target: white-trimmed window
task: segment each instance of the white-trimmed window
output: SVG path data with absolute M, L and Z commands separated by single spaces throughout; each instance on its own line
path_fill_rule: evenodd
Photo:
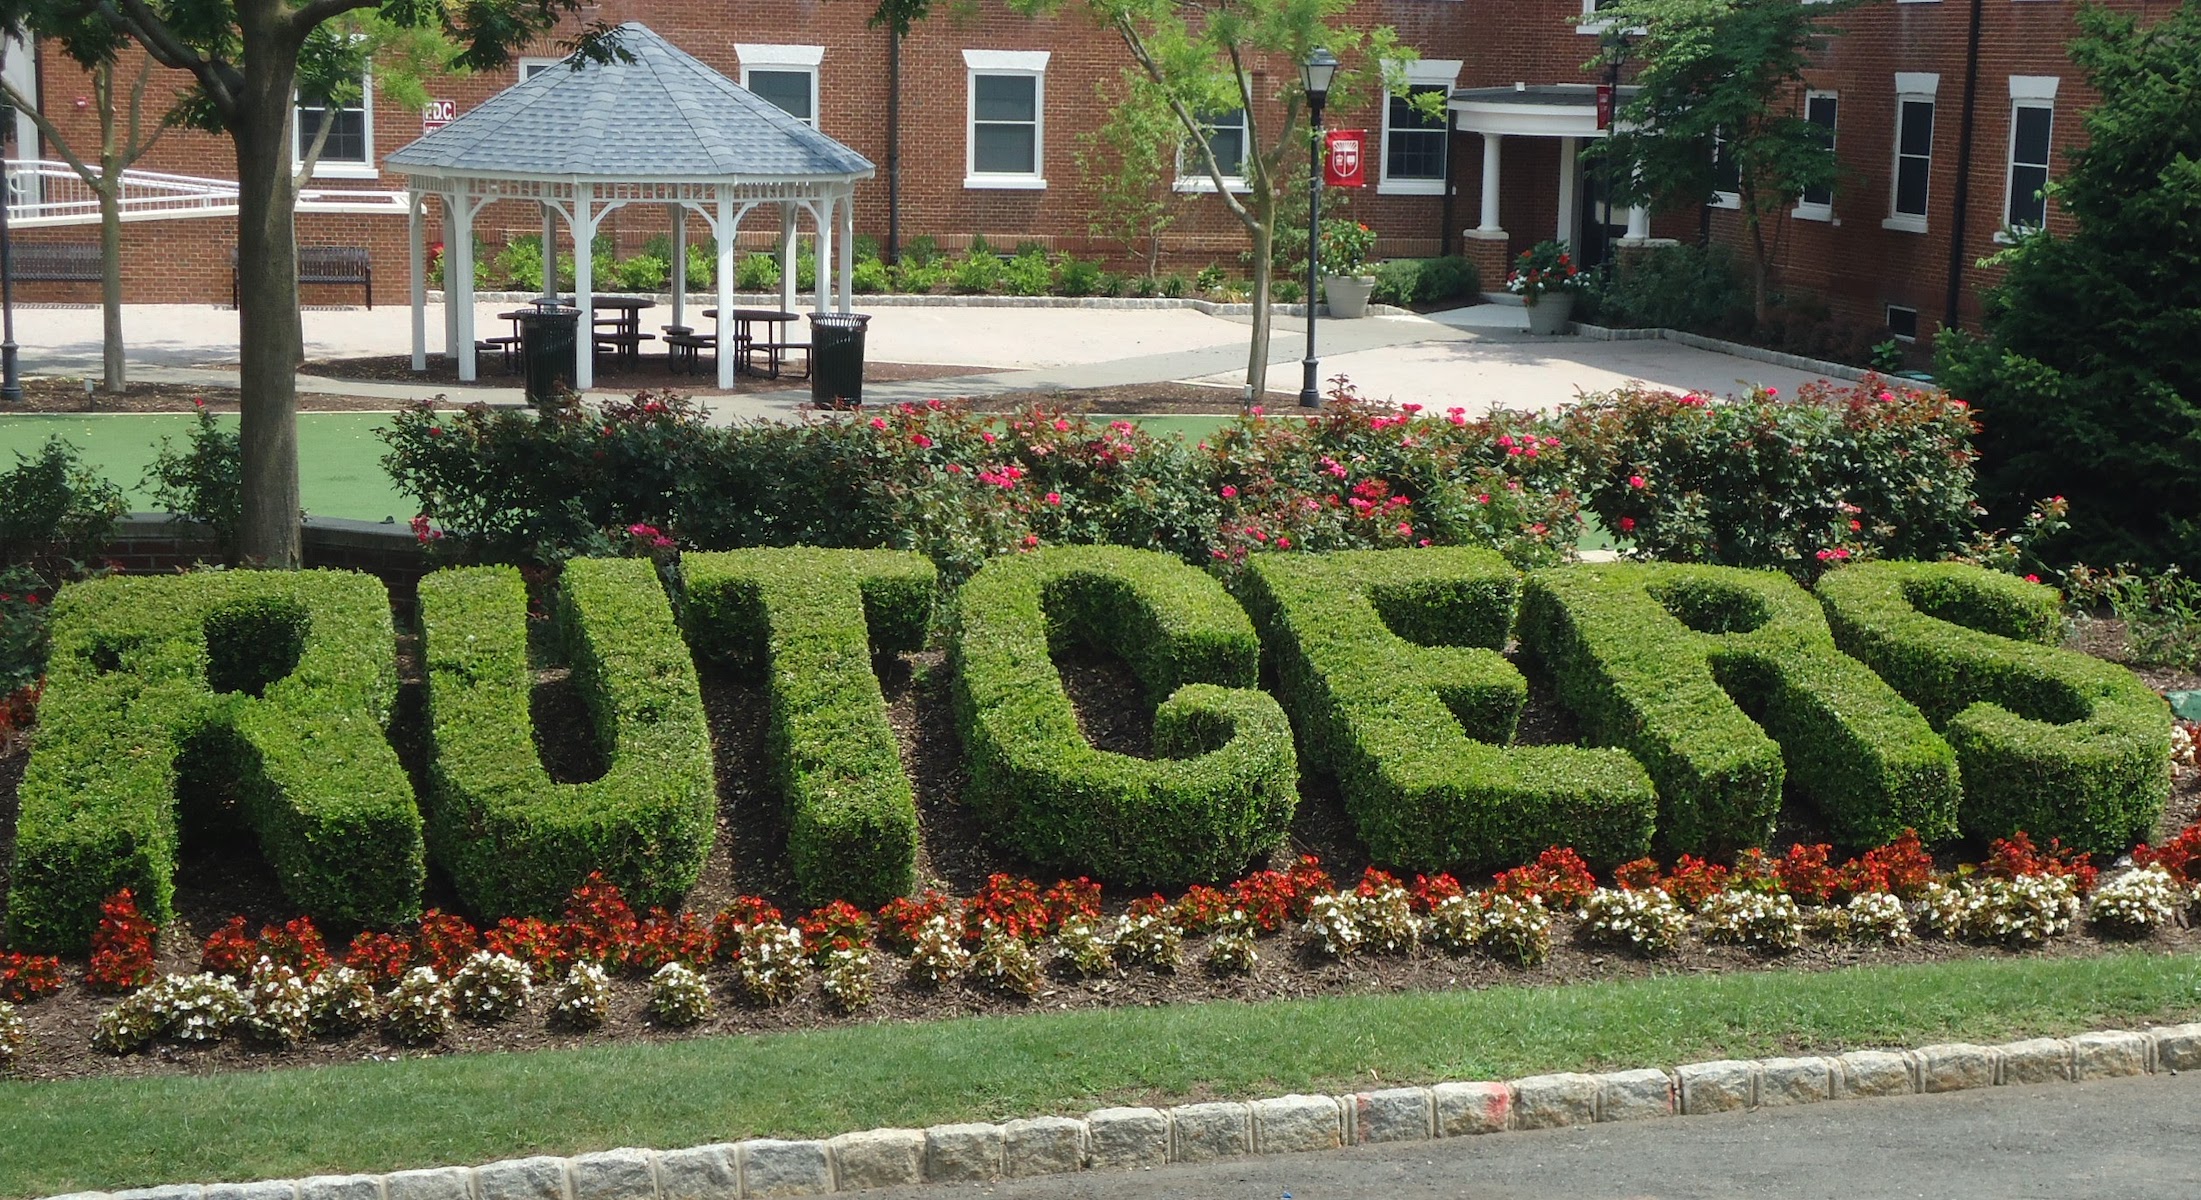
M 1051 52 L 965 50 L 968 102 L 966 188 L 1041 189 L 1047 187 L 1044 173 L 1045 75 Z
M 328 135 L 314 170 L 315 177 L 373 178 L 377 176 L 373 146 L 373 106 L 372 77 L 362 77 L 360 96 L 337 108 L 299 98 L 293 124 L 293 164 L 300 167 L 324 121 L 329 123 Z
M 1807 121 L 1819 130 L 1830 153 L 1837 145 L 1839 106 L 1839 93 L 1824 91 L 1807 91 L 1804 114 Z M 1834 189 L 1829 186 L 1821 188 L 1805 188 L 1800 195 L 1798 204 L 1792 215 L 1796 218 L 1823 221 L 1833 221 Z
M 1883 222 L 1885 228 L 1921 233 L 1927 229 L 1937 92 L 1939 75 L 1931 73 L 1896 73 L 1896 126 L 1889 215 Z
M 1202 118 L 1204 139 L 1213 155 L 1226 187 L 1235 192 L 1245 191 L 1244 164 L 1248 141 L 1245 113 L 1242 108 Z M 1174 189 L 1180 192 L 1215 192 L 1215 179 L 1208 173 L 1205 162 L 1189 142 L 1179 148 Z
M 520 80 L 524 82 L 549 69 L 565 62 L 563 57 L 521 56 L 516 61 Z
M 1886 328 L 1891 337 L 1903 342 L 1915 342 L 1919 334 L 1919 311 L 1914 307 L 1889 304 L 1884 306 Z
M 1740 166 L 1730 140 L 1724 135 L 1725 131 L 1715 128 L 1712 148 L 1714 197 L 1710 206 L 1727 209 L 1741 209 L 1740 189 L 1741 185 Z
M 1447 101 L 1463 67 L 1461 60 L 1419 59 L 1392 65 L 1407 85 L 1407 94 L 1386 96 L 1382 134 L 1381 172 L 1377 189 L 1379 194 L 1442 195 L 1446 186 L 1450 132 L 1450 114 L 1432 119 L 1413 106 L 1412 98 L 1434 94 Z
M 741 86 L 815 128 L 818 124 L 820 67 L 824 53 L 824 46 L 810 45 L 744 44 L 735 47 L 741 70 Z
M 2047 204 L 2044 192 L 2050 176 L 2053 140 L 2054 103 L 2059 77 L 2013 76 L 2009 80 L 2012 103 L 2005 225 L 2011 229 L 2038 229 L 2045 223 Z

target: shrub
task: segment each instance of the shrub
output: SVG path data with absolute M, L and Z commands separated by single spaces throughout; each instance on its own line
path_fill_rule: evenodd
M 699 1024 L 711 1015 L 713 1008 L 709 986 L 699 973 L 679 963 L 668 963 L 650 977 L 647 1011 L 652 1022 L 671 1028 L 686 1028 Z
M 1731 336 L 1749 329 L 1752 303 L 1727 247 L 1718 245 L 1706 247 L 1685 244 L 1651 249 L 1632 256 L 1595 291 L 1594 320 L 1611 327 L 1670 328 L 1716 336 Z
M 532 972 L 528 965 L 511 956 L 480 950 L 468 958 L 451 976 L 450 987 L 453 1004 L 460 1017 L 482 1023 L 496 1023 L 514 1019 L 525 1009 L 533 991 Z
M 892 283 L 891 272 L 887 265 L 876 259 L 865 259 L 855 263 L 850 276 L 850 286 L 853 293 L 867 295 L 884 293 L 890 290 Z
M 1776 573 L 1676 564 L 1615 564 L 1558 568 L 1531 574 L 1521 609 L 1521 644 L 1551 671 L 1561 702 L 1579 718 L 1590 740 L 1629 749 L 1658 783 L 1660 839 L 1676 849 L 1702 853 L 1758 845 L 1768 836 L 1787 782 L 1811 800 L 1839 838 L 1851 844 L 1878 845 L 1908 826 L 1942 838 L 1954 830 L 1958 787 L 1955 755 L 1914 707 L 1859 662 L 1842 654 L 1810 595 Z
M 1172 883 L 1227 874 L 1280 841 L 1297 801 L 1297 768 L 1289 726 L 1273 698 L 1254 690 L 1259 647 L 1244 614 L 1214 580 L 1159 553 L 1079 546 L 989 562 L 957 595 L 955 707 L 970 777 L 963 797 L 999 841 L 1036 863 L 1134 883 Z M 1156 701 L 1153 760 L 1098 750 L 1085 740 L 1050 653 L 1074 640 L 1124 654 L 1150 700 Z
M 1845 906 L 1827 910 L 1840 916 L 1835 928 L 1836 935 L 1853 941 L 1901 945 L 1913 940 L 1912 926 L 1901 898 L 1889 892 L 1876 891 L 1854 894 Z
M 56 599 L 45 706 L 39 736 L 22 781 L 9 922 L 23 948 L 76 949 L 86 945 L 101 898 L 127 887 L 156 925 L 170 918 L 178 794 L 215 784 L 236 789 L 237 807 L 292 903 L 316 918 L 371 925 L 399 924 L 417 913 L 424 873 L 420 821 L 409 780 L 383 732 L 397 692 L 389 597 L 378 579 L 346 572 L 301 571 L 106 578 L 68 585 Z
M 1163 973 L 1174 973 L 1182 961 L 1183 931 L 1163 913 L 1134 913 L 1120 917 L 1112 935 L 1120 961 L 1127 965 L 1143 964 Z
M 275 1046 L 288 1047 L 303 1041 L 312 1030 L 313 997 L 307 982 L 288 966 L 263 957 L 252 969 L 245 988 L 250 1011 L 241 1023 L 246 1034 L 255 1040 Z
M 1020 252 L 1006 263 L 1000 274 L 999 288 L 1008 294 L 1019 296 L 1039 296 L 1048 294 L 1055 285 L 1055 271 L 1049 255 L 1044 250 L 1028 249 Z
M 2096 890 L 2088 901 L 2088 917 L 2094 926 L 2114 936 L 2142 937 L 2174 923 L 2187 905 L 2187 894 L 2162 866 L 2152 865 L 2127 872 Z
M 1374 270 L 1376 282 L 1371 298 L 1374 302 L 1404 306 L 1419 304 L 1438 304 L 1465 297 L 1477 297 L 1481 290 L 1479 275 L 1473 263 L 1461 256 L 1425 259 L 1393 259 L 1377 264 Z
M 549 1016 L 553 1023 L 577 1030 L 590 1030 L 600 1027 L 607 1018 L 611 994 L 610 976 L 600 967 L 590 962 L 579 962 L 572 967 L 553 994 Z
M 1673 952 L 1688 929 L 1688 914 L 1665 892 L 1656 888 L 1630 891 L 1600 888 L 1584 902 L 1580 915 L 1584 935 L 1595 941 L 1624 946 L 1647 958 Z
M 908 970 L 911 980 L 934 987 L 946 986 L 961 978 L 971 967 L 971 955 L 964 947 L 960 932 L 945 915 L 937 915 L 928 919 L 916 930 Z
M 935 568 L 919 554 L 890 551 L 754 549 L 718 554 L 689 554 L 681 561 L 686 590 L 684 626 L 697 655 L 735 662 L 762 673 L 769 686 L 767 766 L 788 815 L 789 856 L 798 887 L 812 904 L 841 897 L 870 908 L 912 888 L 918 836 L 915 800 L 871 659 L 875 655 L 922 648 L 932 614 Z
M 1362 900 L 1356 892 L 1341 891 L 1311 898 L 1304 929 L 1317 953 L 1332 960 L 1346 958 L 1360 951 L 1365 940 L 1362 918 Z
M 779 289 L 782 277 L 782 266 L 774 255 L 753 252 L 740 257 L 736 265 L 735 287 L 740 292 L 773 292 Z
M 1966 835 L 1983 839 L 2026 830 L 2089 852 L 2117 853 L 2152 827 L 2169 795 L 2169 715 L 2165 703 L 2129 670 L 2054 646 L 2060 629 L 2057 595 L 2046 587 L 1963 564 L 1867 563 L 1828 574 L 1817 589 L 1837 642 L 1919 707 L 1954 747 L 1964 786 L 1959 822 Z
M 94 1051 L 119 1056 L 144 1050 L 160 1033 L 165 1020 L 152 1006 L 153 997 L 149 991 L 141 991 L 130 996 L 97 1018 L 91 1040 Z
M 582 880 L 597 872 L 644 905 L 671 902 L 693 885 L 715 832 L 715 800 L 710 747 L 693 667 L 650 561 L 579 560 L 565 567 L 555 601 L 559 629 L 609 769 L 598 779 L 577 785 L 554 782 L 541 765 L 529 716 L 533 678 L 527 654 L 527 593 L 518 572 L 507 567 L 441 570 L 421 581 L 419 595 L 433 753 L 427 809 L 437 858 L 471 907 L 489 916 L 550 914 Z
M 168 974 L 147 988 L 138 997 L 160 1021 L 160 1036 L 184 1045 L 204 1045 L 223 1040 L 252 1014 L 252 1002 L 233 980 L 203 973 L 187 976 Z
M 1707 940 L 1731 944 L 1768 952 L 1783 953 L 1800 948 L 1804 929 L 1803 916 L 1794 899 L 1788 895 L 1747 892 L 1725 892 L 1711 898 L 1700 914 Z
M 836 1010 L 844 1014 L 853 1013 L 870 1006 L 874 999 L 874 974 L 873 957 L 870 949 L 859 947 L 841 947 L 828 952 L 822 965 L 820 980 L 821 990 Z
M 1056 292 L 1065 297 L 1083 297 L 1102 292 L 1102 282 L 1104 274 L 1101 262 L 1076 259 L 1073 255 L 1063 261 L 1056 282 Z
M 57 553 L 72 559 L 88 559 L 110 539 L 116 521 L 128 511 L 121 489 L 85 464 L 75 446 L 55 436 L 47 440 L 34 455 L 15 454 L 16 466 L 0 475 L 0 564 L 40 558 Z
M 1209 970 L 1219 974 L 1251 975 L 1257 968 L 1259 959 L 1254 928 L 1241 916 L 1222 927 L 1207 947 L 1206 964 Z
M 1238 583 L 1276 673 L 1276 691 L 1297 722 L 1309 765 L 1336 777 L 1356 827 L 1376 858 L 1421 870 L 1518 862 L 1553 844 L 1573 844 L 1608 862 L 1639 855 L 1648 845 L 1656 797 L 1642 769 L 1621 752 L 1509 745 L 1528 688 L 1524 677 L 1498 654 L 1509 632 L 1517 576 L 1494 552 L 1449 549 L 1256 557 Z
M 1079 917 L 1063 922 L 1055 937 L 1057 958 L 1068 966 L 1074 974 L 1084 978 L 1104 976 L 1114 971 L 1116 947 L 1114 940 L 1089 919 Z
M 1636 386 L 1588 397 L 1565 410 L 1558 422 L 1584 503 L 1616 538 L 1652 559 L 1782 569 L 1806 581 L 1836 562 L 1860 557 L 1937 559 L 1964 548 L 1973 533 L 1971 436 L 1977 427 L 1964 404 L 1936 392 L 1869 380 L 1857 385 L 1807 384 L 1789 398 L 1764 389 L 1724 401 Z
M 984 294 L 994 292 L 1002 286 L 1005 269 L 1003 260 L 999 255 L 981 247 L 975 246 L 950 268 L 949 281 L 954 292 L 965 294 Z
M 352 1034 L 371 1026 L 376 1019 L 377 1007 L 375 994 L 367 975 L 347 967 L 333 967 L 308 981 L 307 987 L 311 1029 L 318 1034 L 336 1036 Z
M 1030 941 L 999 929 L 987 929 L 971 959 L 969 974 L 980 982 L 1004 994 L 1026 999 L 1037 995 L 1041 982 L 1041 967 L 1037 952 Z
M 918 260 L 910 258 L 905 252 L 903 259 L 892 268 L 896 289 L 902 292 L 918 294 L 931 293 L 948 284 L 952 275 L 952 268 L 947 262 L 937 259 Z
M 211 528 L 224 554 L 234 554 L 237 528 L 242 516 L 242 457 L 239 431 L 217 417 L 201 403 L 197 403 L 195 422 L 179 450 L 163 435 L 142 485 L 150 488 L 154 507 Z
M 1548 961 L 1551 948 L 1551 917 L 1544 904 L 1535 897 L 1520 898 L 1486 893 L 1481 897 L 1476 944 L 1498 959 L 1523 968 L 1541 965 Z
M 670 274 L 670 263 L 663 256 L 645 252 L 618 262 L 607 282 L 624 292 L 656 292 L 667 286 Z
M 450 990 L 431 967 L 414 967 L 406 973 L 383 1005 L 383 1019 L 391 1037 L 402 1045 L 419 1046 L 440 1041 L 449 1031 L 452 1014 Z

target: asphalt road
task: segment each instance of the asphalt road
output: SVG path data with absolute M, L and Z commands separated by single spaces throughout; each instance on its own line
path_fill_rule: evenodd
M 1371 1147 L 1137 1172 L 1096 1173 L 982 1187 L 896 1189 L 867 1193 L 882 1200 L 981 1195 L 1021 1200 L 1161 1200 L 1167 1198 L 1369 1200 L 1691 1200 L 1699 1198 L 1902 1200 L 2093 1200 L 2194 1200 L 2201 1195 L 2201 1079 L 2189 1074 L 1816 1105 L 1808 1107 Z

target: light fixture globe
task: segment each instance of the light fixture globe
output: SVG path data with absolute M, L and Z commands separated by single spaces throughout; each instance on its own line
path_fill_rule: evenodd
M 1306 60 L 1301 64 L 1303 85 L 1307 94 L 1318 103 L 1327 96 L 1340 63 L 1338 59 L 1326 48 L 1318 47 L 1311 51 Z

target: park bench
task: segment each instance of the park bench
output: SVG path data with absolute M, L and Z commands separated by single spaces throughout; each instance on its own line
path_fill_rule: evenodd
M 366 309 L 372 311 L 372 259 L 365 248 L 345 246 L 300 246 L 297 251 L 297 283 L 304 284 L 363 285 Z M 237 307 L 237 250 L 233 247 L 229 253 L 232 271 L 232 307 Z
M 102 278 L 102 259 L 100 247 L 93 243 L 16 243 L 10 242 L 10 275 L 18 282 L 99 282 Z

